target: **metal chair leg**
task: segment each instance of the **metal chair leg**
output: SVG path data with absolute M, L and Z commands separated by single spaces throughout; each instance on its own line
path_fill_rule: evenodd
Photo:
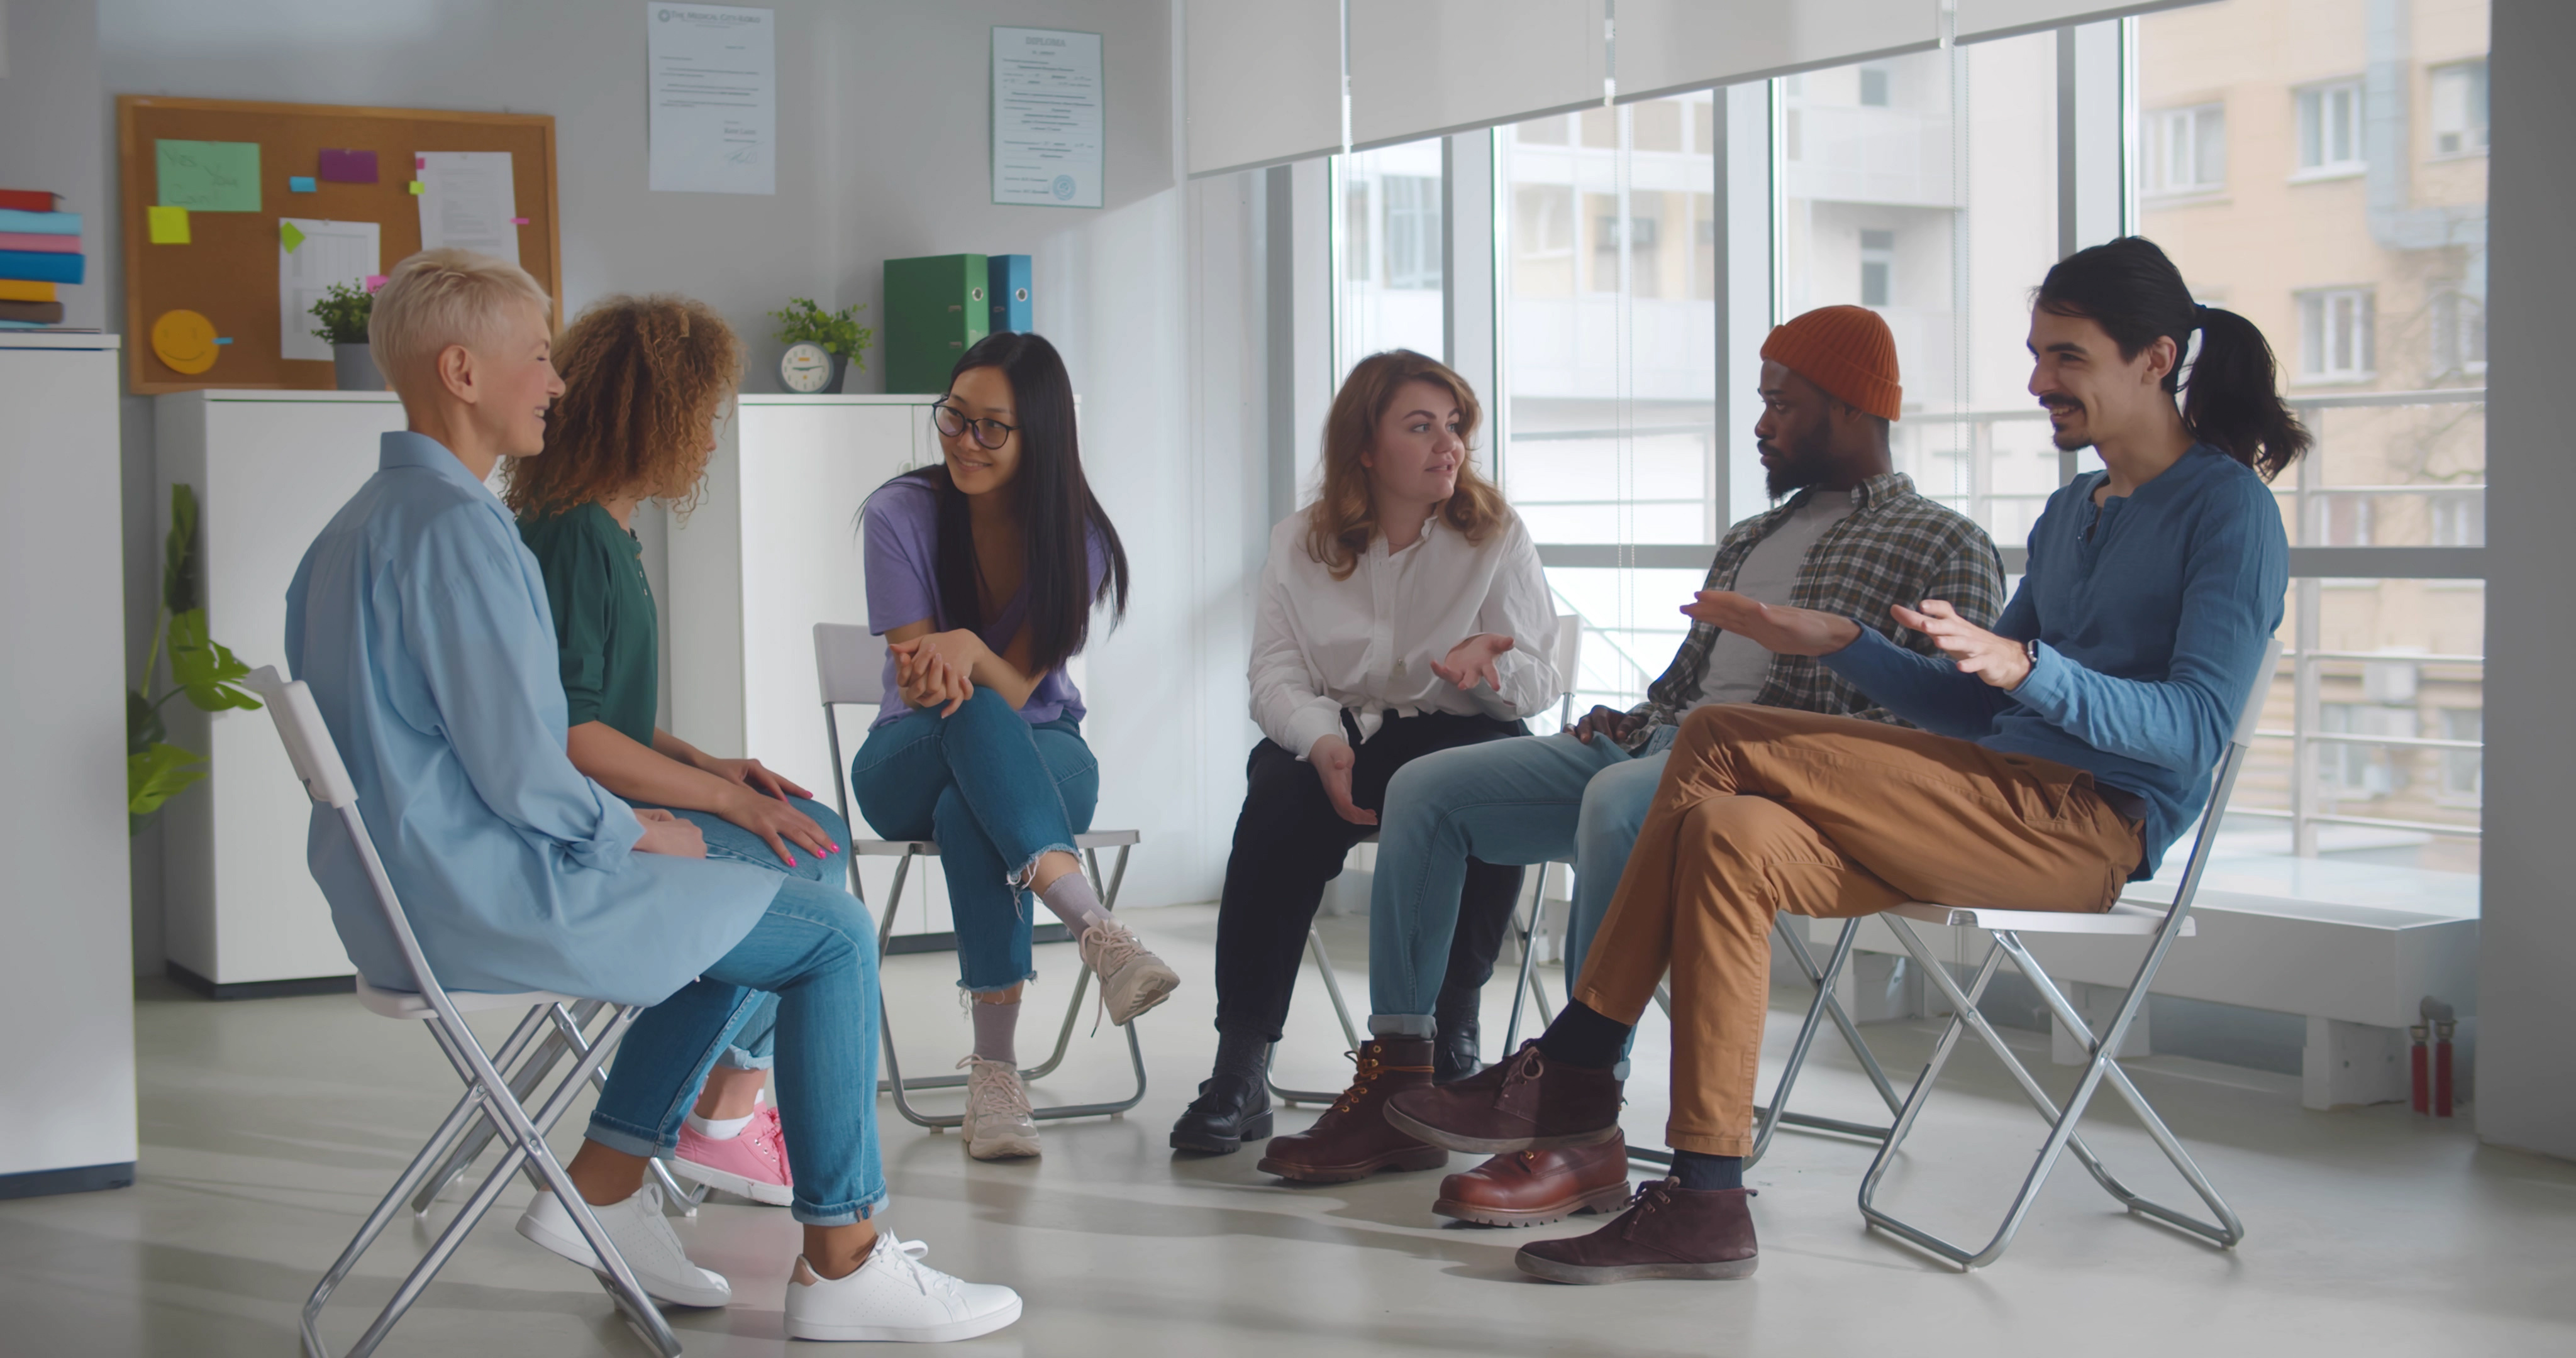
M 1519 974 L 1502 1051 L 1507 1056 L 1518 1049 L 1525 1001 L 1535 996 L 1543 1024 L 1554 1021 L 1543 983 L 1535 974 L 1535 939 L 1542 935 L 1545 925 L 1545 888 L 1552 863 L 1540 862 L 1526 926 L 1518 930 L 1522 955 Z
M 412 1197 L 410 1207 L 415 1216 L 426 1215 L 436 1200 L 473 1164 L 497 1133 L 497 1124 L 480 1110 L 470 1091 L 463 1103 L 474 1106 L 477 1118 L 437 1171 L 429 1176 Z M 559 1026 L 549 1022 L 545 1007 L 538 1008 L 524 1022 L 545 1034 L 510 1077 L 511 1096 L 524 1102 L 551 1071 L 566 1049 Z M 493 1057 L 496 1068 L 509 1068 L 530 1035 L 515 1031 Z M 586 1028 L 603 1006 L 601 1002 L 586 1000 L 575 1003 L 570 1015 L 577 1024 Z
M 1338 981 L 1337 974 L 1326 952 L 1318 931 L 1310 925 L 1308 952 L 1318 969 L 1350 1051 L 1357 1052 L 1364 1045 L 1353 1022 Z M 1280 1085 L 1269 1073 L 1270 1061 L 1275 1059 L 1275 1042 L 1265 1062 L 1264 1080 L 1270 1094 L 1285 1106 L 1293 1107 L 1299 1104 L 1328 1105 L 1338 1101 L 1342 1091 L 1293 1090 Z

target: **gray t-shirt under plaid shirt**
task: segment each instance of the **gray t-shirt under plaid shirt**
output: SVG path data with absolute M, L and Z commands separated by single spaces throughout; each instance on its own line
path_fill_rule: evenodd
M 1928 638 L 1897 626 L 1889 610 L 1892 605 L 1916 606 L 1925 599 L 1945 599 L 1978 626 L 1991 627 L 2004 605 L 2001 560 L 1990 538 L 1972 519 L 1917 493 L 1910 477 L 1892 472 L 1869 479 L 1850 492 L 1850 514 L 1821 528 L 1798 571 L 1787 605 L 1850 616 L 1914 651 L 1938 654 Z M 1753 701 L 1757 703 L 1904 724 L 1811 657 L 1773 655 Z M 1656 726 L 1673 724 L 1702 701 L 1718 629 L 1696 621 L 1664 674 L 1649 687 L 1648 700 L 1631 711 L 1646 718 L 1623 744 L 1641 750 Z M 1731 528 L 1720 545 L 1702 588 L 1734 590 L 1753 550 L 1800 515 L 1820 492 L 1808 490 Z

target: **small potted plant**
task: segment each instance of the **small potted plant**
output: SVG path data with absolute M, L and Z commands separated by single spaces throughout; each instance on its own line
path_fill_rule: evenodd
M 872 344 L 873 330 L 859 325 L 855 318 L 860 305 L 853 305 L 835 312 L 823 310 L 810 298 L 792 298 L 785 309 L 766 313 L 779 323 L 774 338 L 791 349 L 808 343 L 822 350 L 830 360 L 829 380 L 818 389 L 792 383 L 782 368 L 782 386 L 789 391 L 802 391 L 808 394 L 840 394 L 846 374 L 853 364 L 864 370 L 864 351 Z
M 372 306 L 372 293 L 364 288 L 335 283 L 326 286 L 326 295 L 314 303 L 309 313 L 322 324 L 309 333 L 332 346 L 336 389 L 344 391 L 373 391 L 386 389 L 384 380 L 372 358 L 368 332 Z
M 203 755 L 167 742 L 168 731 L 159 710 L 174 697 L 185 696 L 192 706 L 209 713 L 232 709 L 257 709 L 262 705 L 237 684 L 251 668 L 210 636 L 199 588 L 198 509 L 192 486 L 180 482 L 171 488 L 171 525 L 165 537 L 161 604 L 140 679 L 126 694 L 128 737 L 127 774 L 130 835 L 138 834 L 168 799 L 206 777 Z M 165 643 L 171 686 L 156 697 L 151 693 Z

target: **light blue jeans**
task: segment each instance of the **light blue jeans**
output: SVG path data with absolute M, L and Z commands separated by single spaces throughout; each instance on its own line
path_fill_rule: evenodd
M 669 1156 L 708 1071 L 767 993 L 776 997 L 779 1110 L 795 1172 L 793 1216 L 808 1225 L 847 1225 L 872 1215 L 887 1199 L 875 1125 L 879 1022 L 878 971 L 874 926 L 865 907 L 837 885 L 786 875 L 765 914 L 733 950 L 706 966 L 698 979 L 640 1015 L 621 1042 L 587 1129 L 588 1139 L 636 1156 Z
M 1384 801 L 1371 903 L 1371 1032 L 1388 1036 L 1434 1036 L 1433 1007 L 1445 971 L 1468 859 L 1519 865 L 1571 860 L 1575 871 L 1572 917 L 1568 921 L 1566 975 L 1579 977 L 1587 946 L 1604 917 L 1657 788 L 1677 727 L 1657 727 L 1641 755 L 1633 757 L 1604 736 L 1587 743 L 1567 735 L 1496 741 L 1441 751 L 1414 760 L 1395 774 Z
M 1046 851 L 1074 852 L 1073 837 L 1089 828 L 1099 793 L 1098 765 L 1073 720 L 1061 719 L 1033 727 L 993 689 L 979 687 L 955 713 L 943 719 L 936 710 L 920 709 L 871 730 L 852 764 L 851 786 L 861 814 L 880 835 L 893 840 L 936 839 L 944 866 L 964 989 L 978 993 L 1000 992 L 1033 978 L 1031 894 L 1015 885 Z
M 745 862 L 809 881 L 835 885 L 846 884 L 849 835 L 846 823 L 831 809 L 805 798 L 792 798 L 791 805 L 815 821 L 840 851 L 818 858 L 792 845 L 797 861 L 790 866 L 759 836 L 711 812 L 673 808 L 673 814 L 698 826 L 706 842 L 708 859 Z M 775 995 L 765 995 L 737 1031 L 718 1063 L 734 1070 L 770 1069 L 773 1065 L 778 1001 Z

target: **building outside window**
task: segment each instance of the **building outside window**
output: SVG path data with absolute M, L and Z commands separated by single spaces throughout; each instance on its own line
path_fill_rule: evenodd
M 2482 154 L 2488 149 L 2488 65 L 2483 59 L 2433 68 L 2429 77 L 2431 151 L 2435 158 Z
M 2298 175 L 2322 177 L 2356 172 L 2364 168 L 2365 154 L 2362 121 L 2364 98 L 2361 80 L 2341 80 L 2295 91 L 2297 114 Z
M 1860 233 L 1859 257 L 1861 270 L 1860 289 L 1860 304 L 1867 307 L 1884 308 L 1893 305 L 1892 273 L 1895 254 L 1895 235 L 1894 231 L 1863 229 Z
M 2300 350 L 2298 376 L 2304 382 L 2351 382 L 2368 380 L 2374 373 L 2374 297 L 2368 289 L 2337 289 L 2301 293 L 2298 299 Z
M 1386 175 L 1378 181 L 1385 201 L 1385 287 L 1415 291 L 1442 287 L 1441 181 L 1433 175 Z
M 2483 305 L 2460 290 L 2446 289 L 2434 295 L 2429 319 L 2431 357 L 2429 379 L 2435 381 L 2464 376 L 2483 376 L 2486 365 Z
M 2175 195 L 2214 192 L 2224 187 L 2226 176 L 2226 129 L 2224 105 L 2212 103 L 2158 112 L 2151 118 L 2151 194 Z
M 1338 202 L 1332 244 L 1339 287 L 1334 299 L 1335 379 L 1365 355 L 1400 346 L 1445 359 L 1441 144 L 1433 138 L 1333 159 L 1333 185 Z

